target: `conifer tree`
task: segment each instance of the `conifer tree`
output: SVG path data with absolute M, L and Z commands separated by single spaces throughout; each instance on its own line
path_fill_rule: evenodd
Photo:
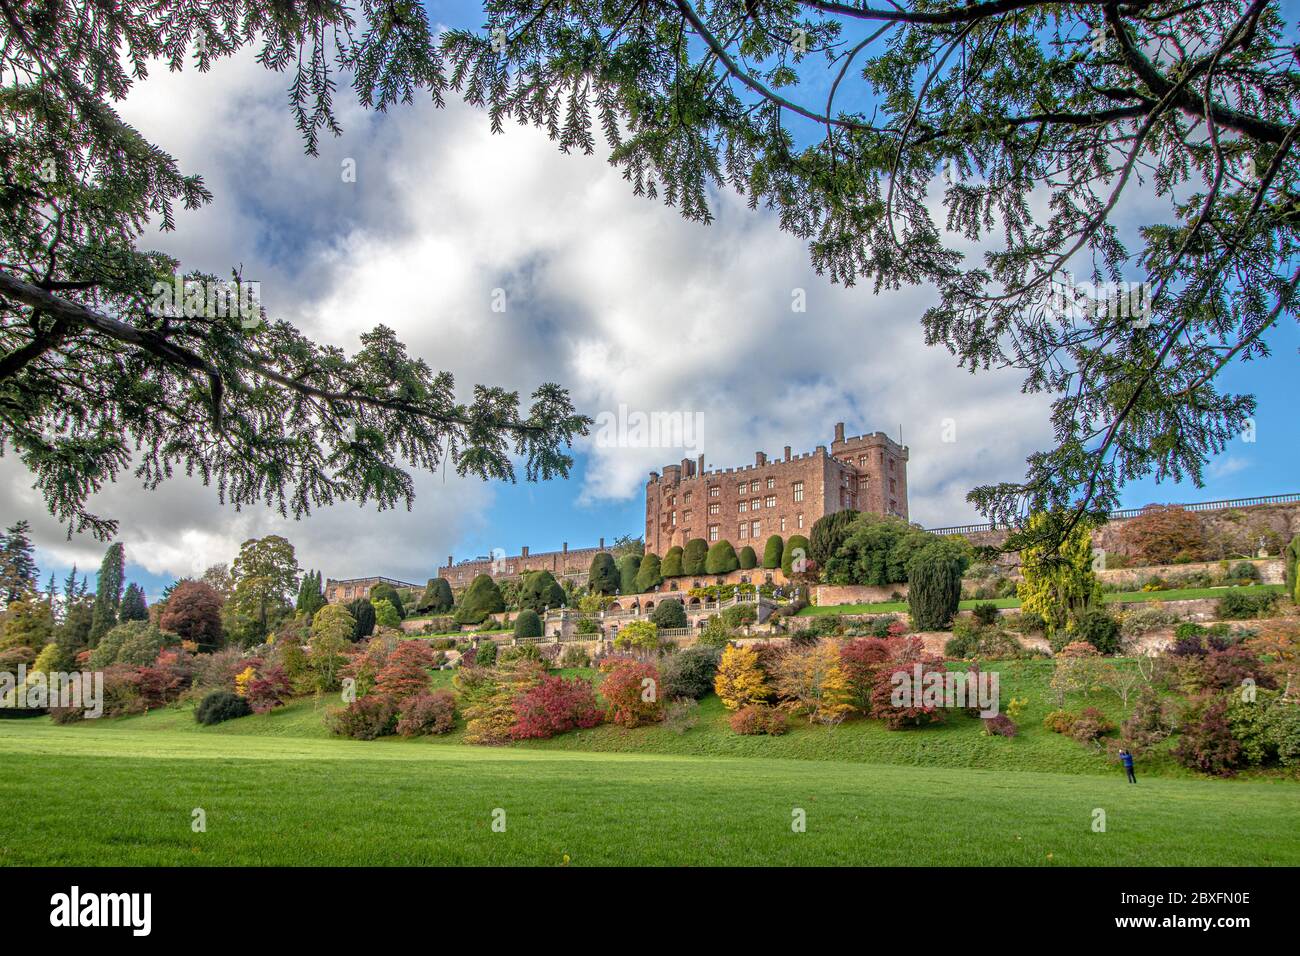
M 124 577 L 124 546 L 118 541 L 108 548 L 102 561 L 97 582 L 91 629 L 89 637 L 90 646 L 95 647 L 103 636 L 119 623 L 118 617 L 122 596 Z

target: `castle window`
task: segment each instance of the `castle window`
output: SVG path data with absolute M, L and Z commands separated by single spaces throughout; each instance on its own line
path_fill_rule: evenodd
M 801 480 L 793 483 L 793 498 L 794 502 L 802 502 L 804 499 L 804 484 Z
M 765 507 L 772 508 L 776 507 L 776 495 L 768 495 L 765 500 Z
M 889 461 L 889 469 L 892 473 L 895 469 L 896 461 L 892 457 Z
M 753 521 L 751 524 L 751 537 L 758 539 L 761 535 L 761 521 Z
M 746 522 L 741 522 L 738 527 L 738 540 L 746 540 L 748 527 Z
M 683 511 L 683 522 L 689 523 L 691 519 L 692 513 L 690 509 Z
M 750 482 L 750 493 L 759 491 L 759 481 L 756 479 Z
M 891 499 L 890 504 L 890 512 L 897 515 L 897 503 L 895 499 Z
M 684 498 L 683 500 L 685 504 L 690 504 L 692 497 L 692 493 L 688 491 L 684 494 Z
M 770 490 L 775 488 L 776 484 L 776 479 L 773 477 L 768 477 L 766 481 L 766 487 Z
M 709 487 L 709 497 L 716 498 L 720 496 L 720 485 L 713 485 Z
M 715 542 L 719 540 L 719 525 L 710 525 L 708 531 L 709 540 Z
M 755 498 L 751 500 L 751 510 L 759 510 L 761 506 L 760 499 Z
M 677 523 L 677 513 L 675 510 L 671 512 L 670 521 L 671 525 L 675 526 Z
M 781 516 L 779 523 L 779 529 L 783 534 L 786 530 L 786 516 Z
M 864 453 L 864 455 L 859 456 L 859 467 L 865 470 L 867 463 L 867 457 Z
M 738 486 L 738 493 L 744 495 L 747 491 L 747 483 L 742 481 Z
M 797 527 L 802 530 L 804 526 L 804 517 L 802 513 L 797 514 Z
M 890 478 L 889 482 L 890 486 L 890 493 L 896 493 L 896 481 L 894 478 Z
M 738 513 L 745 513 L 748 509 L 748 504 L 747 500 L 741 500 L 738 504 Z
M 708 507 L 708 511 L 709 515 L 718 515 L 720 512 L 720 503 L 711 503 Z

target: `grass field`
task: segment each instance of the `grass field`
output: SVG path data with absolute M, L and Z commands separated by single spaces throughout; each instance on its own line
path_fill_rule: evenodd
M 1221 598 L 1230 587 L 1214 588 L 1194 588 L 1147 591 L 1110 592 L 1103 595 L 1103 602 L 1109 604 L 1142 603 L 1152 601 L 1168 601 Z M 800 611 L 798 616 L 814 616 L 834 614 L 873 614 L 908 611 L 906 600 L 883 602 L 817 606 L 810 606 Z M 990 603 L 1001 609 L 1012 609 L 1021 606 L 1017 598 L 1001 598 L 982 600 L 962 600 L 959 604 L 960 610 L 972 610 L 977 604 Z M 1283 585 L 1256 585 L 1249 587 L 1252 592 L 1269 591 L 1281 594 L 1286 590 Z
M 0 865 L 73 864 L 533 864 L 617 864 L 1300 865 L 1300 783 L 1262 775 L 1227 782 L 1193 779 L 1165 757 L 1145 763 L 1136 788 L 1095 752 L 1040 727 L 1050 662 L 1030 660 L 999 663 L 1003 699 L 1029 698 L 1016 739 L 986 737 L 974 720 L 956 714 L 943 726 L 895 733 L 862 719 L 829 730 L 797 721 L 783 738 L 743 737 L 731 733 L 717 698 L 705 698 L 696 726 L 680 734 L 663 727 L 628 730 L 607 726 L 546 741 L 499 748 L 464 746 L 459 731 L 442 738 L 361 742 L 331 738 L 322 721 L 327 704 L 304 698 L 274 712 L 204 728 L 195 724 L 188 704 L 136 717 L 59 727 L 45 718 L 0 721 Z M 193 809 L 206 811 L 207 833 L 190 831 Z M 807 832 L 790 829 L 795 809 L 806 811 Z M 1106 811 L 1106 833 L 1091 830 L 1095 809 Z M 1115 699 L 1099 695 L 1087 701 L 1117 713 Z M 496 809 L 505 810 L 506 832 L 491 830 Z
M 0 864 L 83 864 L 311 865 L 316 864 L 611 864 L 1300 865 L 1300 796 L 1293 784 L 1154 779 L 1129 787 L 1119 778 L 769 759 L 587 753 L 385 741 L 371 742 L 110 726 L 63 729 L 44 721 L 2 721 L 0 743 L 6 772 L 0 780 Z M 195 807 L 206 812 L 206 833 L 190 831 Z M 806 813 L 806 832 L 794 833 L 790 824 L 799 808 Z M 1091 830 L 1096 808 L 1106 812 L 1106 833 Z M 505 810 L 505 833 L 491 829 L 496 810 Z

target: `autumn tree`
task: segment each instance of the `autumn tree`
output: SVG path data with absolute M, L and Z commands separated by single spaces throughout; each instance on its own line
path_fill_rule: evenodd
M 203 650 L 213 650 L 220 646 L 222 639 L 222 609 L 223 601 L 220 594 L 210 585 L 202 581 L 187 580 L 177 584 L 168 598 L 159 620 L 160 629 L 179 635 L 182 639 L 195 643 Z
M 771 697 L 772 691 L 766 675 L 760 665 L 757 651 L 753 648 L 731 644 L 724 649 L 714 681 L 714 690 L 726 708 L 733 711 L 745 706 L 764 702 Z
M 427 642 L 420 640 L 406 640 L 399 643 L 377 674 L 374 693 L 398 703 L 429 688 L 430 672 L 434 662 L 434 654 Z
M 853 710 L 850 685 L 845 672 L 840 663 L 839 650 L 835 642 L 824 640 L 804 646 L 792 646 L 778 658 L 775 670 L 775 688 L 778 695 L 797 704 L 799 711 L 807 714 L 810 723 L 838 724 Z
M 1169 564 L 1181 558 L 1185 560 L 1199 560 L 1204 557 L 1205 533 L 1199 516 L 1180 507 L 1152 505 L 1144 508 L 1139 515 L 1123 522 L 1119 529 L 1121 539 L 1139 560 L 1154 564 Z

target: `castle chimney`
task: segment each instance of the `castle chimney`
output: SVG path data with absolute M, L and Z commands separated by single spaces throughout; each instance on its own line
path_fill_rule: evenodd
M 563 553 L 567 555 L 568 547 L 567 542 L 563 542 L 562 545 L 562 549 Z
M 681 473 L 682 477 L 690 477 L 692 474 L 692 463 L 690 459 L 683 458 L 680 463 Z
M 599 543 L 598 550 L 603 551 L 605 547 L 605 540 L 603 536 L 599 538 Z
M 698 473 L 702 475 L 705 469 L 705 457 L 703 453 L 698 456 Z
M 764 452 L 759 451 L 755 453 L 755 465 L 758 466 L 764 465 L 766 462 L 766 456 Z
M 834 443 L 841 444 L 845 442 L 845 423 L 841 422 L 835 424 L 835 432 Z
M 521 558 L 527 558 L 529 554 L 529 546 L 522 546 L 521 551 Z
M 791 460 L 791 453 L 792 451 L 791 446 L 787 445 L 784 448 L 784 460 L 788 462 Z
M 453 566 L 453 556 L 449 554 L 447 561 L 447 567 L 450 568 Z

